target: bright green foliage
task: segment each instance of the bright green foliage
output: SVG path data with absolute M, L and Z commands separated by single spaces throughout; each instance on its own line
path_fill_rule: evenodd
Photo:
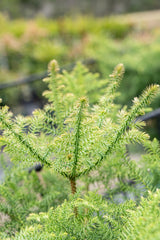
M 55 84 L 57 84 L 59 88 L 59 94 L 62 94 L 58 96 L 61 100 L 60 102 L 63 101 L 63 105 L 66 104 L 70 105 L 73 107 L 74 102 L 80 97 L 83 96 L 87 96 L 89 99 L 90 104 L 97 103 L 97 102 L 99 98 L 104 92 L 106 88 L 106 84 L 108 83 L 108 80 L 100 79 L 98 73 L 91 73 L 85 66 L 80 63 L 79 62 L 71 72 L 63 71 L 63 74 L 57 74 L 56 77 L 53 71 L 53 75 L 52 82 L 50 78 L 47 78 L 43 80 L 44 82 L 48 83 L 49 91 L 46 91 L 42 94 L 45 96 L 49 99 L 50 102 L 54 102 L 53 101 L 54 96 L 53 96 L 52 92 L 57 90 L 54 87 Z
M 126 153 L 126 144 L 137 142 L 143 144 L 148 141 L 149 136 L 141 131 L 143 124 L 135 121 L 137 116 L 144 114 L 145 106 L 148 105 L 154 96 L 158 91 L 158 85 L 152 85 L 142 92 L 140 97 L 135 98 L 132 106 L 129 110 L 125 107 L 118 111 L 119 106 L 115 105 L 114 101 L 117 96 L 117 89 L 124 73 L 124 68 L 122 64 L 117 65 L 112 73 L 106 83 L 103 96 L 96 100 L 97 104 L 88 104 L 91 97 L 90 93 L 93 89 L 91 83 L 91 77 L 95 86 L 99 84 L 103 87 L 104 81 L 99 80 L 97 74 L 91 74 L 79 63 L 70 74 L 66 72 L 60 74 L 58 65 L 56 61 L 52 60 L 49 65 L 49 77 L 45 79 L 50 89 L 43 94 L 48 98 L 49 102 L 43 109 L 34 111 L 32 116 L 28 117 L 18 116 L 14 118 L 6 106 L 1 108 L 0 113 L 0 124 L 3 134 L 0 140 L 0 145 L 4 146 L 4 150 L 10 157 L 14 163 L 19 164 L 23 167 L 39 162 L 50 169 L 53 173 L 52 177 L 59 181 L 54 172 L 54 171 L 67 178 L 70 182 L 73 195 L 69 201 L 65 201 L 62 205 L 54 209 L 50 209 L 48 213 L 43 213 L 39 215 L 31 215 L 36 224 L 23 230 L 16 237 L 16 239 L 109 239 L 117 239 L 121 232 L 122 226 L 126 222 L 125 217 L 129 215 L 126 209 L 133 209 L 133 203 L 127 203 L 117 206 L 110 204 L 103 200 L 98 196 L 92 193 L 83 197 L 83 194 L 76 195 L 77 189 L 77 179 L 83 180 L 87 179 L 86 185 L 92 181 L 103 182 L 106 187 L 106 193 L 114 197 L 114 190 L 110 192 L 111 186 L 109 182 L 118 178 L 121 189 L 125 189 L 125 184 L 124 180 L 130 179 L 139 182 L 147 187 L 154 187 L 145 174 L 145 170 L 139 168 L 135 161 L 130 161 Z M 57 201 L 56 203 L 54 185 L 47 188 L 42 201 L 37 201 L 37 189 L 29 202 L 26 194 L 36 187 L 25 177 L 23 177 L 24 184 L 21 190 L 16 187 L 16 182 L 11 181 L 12 188 L 10 188 L 10 181 L 6 182 L 1 186 L 2 190 L 2 197 L 7 206 L 2 204 L 2 211 L 16 218 L 14 230 L 19 228 L 25 221 L 26 216 L 31 212 L 41 211 L 42 204 L 42 211 L 47 211 L 49 206 L 54 206 L 60 203 L 66 197 L 65 192 L 58 191 Z M 93 177 L 97 171 L 99 166 L 100 170 L 97 179 Z M 14 188 L 16 193 L 15 198 L 11 196 L 9 192 L 14 191 Z M 13 211 L 12 207 L 19 206 L 20 203 L 19 211 Z M 18 183 L 24 173 L 20 173 L 20 178 L 16 177 Z M 26 190 L 25 186 L 30 184 L 32 185 Z M 62 186 L 63 181 L 60 181 L 58 186 Z M 32 209 L 36 204 L 39 209 Z M 22 196 L 24 193 L 24 201 Z
M 102 200 L 101 196 L 94 193 L 89 193 L 89 195 L 85 195 L 83 199 L 76 196 L 76 199 L 72 199 L 68 202 L 66 201 L 60 206 L 55 209 L 51 208 L 47 213 L 40 213 L 39 215 L 31 214 L 28 219 L 30 226 L 20 232 L 20 234 L 14 239 L 47 239 L 45 240 L 52 239 L 86 239 L 91 240 L 102 239 L 117 239 L 119 231 L 129 215 L 128 209 L 132 210 L 135 208 L 135 204 L 133 202 L 129 202 L 126 204 L 119 205 L 113 204 L 108 204 L 106 201 Z M 73 211 L 74 206 L 76 206 L 79 213 L 76 219 L 74 216 Z
M 159 240 L 160 238 L 160 228 L 159 230 L 160 222 L 160 209 L 159 205 L 160 201 L 160 192 L 158 189 L 154 194 L 150 193 L 148 199 L 142 199 L 140 206 L 137 209 L 137 211 L 129 211 L 129 213 L 130 217 L 128 218 L 124 228 L 122 231 L 122 234 L 119 239 L 126 240 L 141 240 L 146 239 L 150 240 L 154 239 L 155 240 Z
M 31 173 L 27 173 L 27 170 L 22 169 L 15 167 L 16 168 L 6 167 L 5 174 L 5 181 L 0 186 L 0 210 L 2 217 L 7 219 L 1 224 L 0 229 L 0 237 L 2 233 L 10 236 L 14 235 L 16 231 L 26 224 L 26 217 L 30 213 L 37 213 L 43 211 L 47 211 L 50 207 L 60 205 L 67 197 L 67 193 L 69 189 L 68 183 L 61 177 L 54 173 L 49 170 L 46 170 L 40 173 L 37 173 L 33 171 Z
M 119 205 L 113 204 L 109 204 L 98 195 L 91 193 L 82 199 L 78 198 L 69 202 L 65 202 L 59 207 L 55 209 L 51 208 L 48 213 L 40 213 L 39 215 L 31 214 L 28 219 L 30 225 L 20 232 L 14 239 L 51 239 L 83 239 L 98 240 L 102 239 L 115 240 L 117 239 L 122 240 L 128 240 L 159 239 L 159 228 L 160 220 L 159 216 L 160 210 L 159 205 L 160 197 L 160 193 L 157 189 L 156 193 L 150 193 L 147 199 L 142 198 L 140 206 L 136 207 L 134 201 L 129 201 Z M 74 217 L 72 210 L 75 205 L 77 206 L 79 214 L 77 218 Z
M 144 142 L 144 146 L 146 150 L 147 153 L 142 155 L 142 158 L 140 162 L 143 169 L 145 169 L 146 172 L 148 172 L 148 174 L 152 183 L 152 184 L 155 188 L 159 188 L 160 186 L 160 164 L 159 166 L 160 158 L 160 147 L 159 143 L 157 139 L 155 139 L 151 142 L 152 141 L 146 141 Z
M 13 160 L 20 161 L 21 158 L 25 162 L 40 162 L 54 168 L 63 175 L 70 179 L 77 177 L 89 172 L 105 159 L 121 141 L 125 139 L 126 143 L 133 138 L 129 134 L 130 130 L 125 136 L 124 134 L 129 126 L 134 126 L 133 121 L 141 112 L 143 107 L 148 104 L 158 89 L 157 85 L 152 86 L 145 91 L 144 92 L 139 99 L 135 99 L 133 106 L 128 113 L 122 111 L 123 120 L 119 126 L 112 122 L 112 119 L 107 118 L 107 113 L 111 111 L 112 101 L 109 96 L 114 92 L 119 81 L 123 74 L 123 65 L 118 65 L 112 75 L 105 95 L 100 100 L 99 104 L 89 111 L 86 97 L 82 97 L 74 105 L 74 98 L 72 107 L 70 98 L 75 94 L 68 90 L 67 93 L 63 91 L 66 87 L 58 83 L 59 74 L 55 77 L 58 67 L 56 62 L 52 61 L 49 66 L 50 74 L 49 86 L 52 91 L 52 95 L 49 91 L 48 98 L 52 103 L 45 108 L 44 111 L 36 111 L 32 118 L 24 118 L 21 116 L 16 117 L 14 121 L 11 120 L 7 107 L 2 107 L 0 114 L 1 126 L 4 130 L 4 136 L 1 141 L 1 145 L 6 145 L 5 150 L 11 154 Z M 46 117 L 48 109 L 53 112 L 54 117 L 49 127 L 46 121 Z M 49 131 L 57 135 L 55 136 L 46 134 L 49 128 L 51 128 Z M 53 124 L 56 126 L 52 129 Z M 144 136 L 142 132 L 142 140 Z M 40 134 L 40 129 L 43 132 Z M 25 132 L 27 128 L 27 135 Z

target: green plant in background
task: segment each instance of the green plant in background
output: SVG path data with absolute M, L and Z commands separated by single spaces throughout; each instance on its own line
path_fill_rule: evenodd
M 101 18 L 95 19 L 91 17 L 87 17 L 81 16 L 73 18 L 66 17 L 55 20 L 47 19 L 38 17 L 33 20 L 15 19 L 11 21 L 10 19 L 3 15 L 0 15 L 1 28 L 0 31 L 0 69 L 1 75 L 0 82 L 12 81 L 34 73 L 38 73 L 44 70 L 45 67 L 52 58 L 56 58 L 62 66 L 77 61 L 77 59 L 82 60 L 85 58 L 84 49 L 89 39 L 91 34 L 95 35 L 100 34 L 104 35 L 108 34 L 115 38 L 123 38 L 133 29 L 129 22 L 122 22 L 108 18 Z M 26 99 L 24 92 L 26 93 L 26 87 L 22 86 L 21 87 L 4 90 L 1 90 L 1 96 L 3 99 L 3 104 L 6 104 L 13 108 L 16 103 L 20 103 L 23 99 L 27 102 L 32 101 L 34 96 L 34 100 L 41 99 L 41 93 L 45 90 L 45 85 L 37 84 L 35 83 L 28 87 L 27 88 L 29 97 Z
M 24 167 L 39 162 L 49 168 L 54 173 L 56 171 L 65 178 L 69 180 L 72 194 L 69 201 L 65 201 L 61 206 L 45 214 L 33 215 L 29 219 L 37 223 L 32 227 L 28 227 L 23 231 L 17 237 L 21 239 L 56 239 L 85 239 L 88 235 L 88 239 L 116 239 L 121 230 L 122 225 L 125 224 L 122 217 L 127 215 L 126 209 L 133 209 L 133 203 L 128 203 L 115 207 L 115 205 L 110 205 L 99 196 L 93 193 L 85 196 L 77 189 L 77 181 L 79 178 L 83 182 L 99 168 L 105 166 L 106 162 L 117 164 L 117 176 L 123 175 L 123 171 L 130 173 L 129 177 L 150 187 L 150 182 L 139 168 L 136 163 L 127 159 L 125 145 L 131 142 L 136 142 L 143 143 L 148 139 L 148 135 L 141 131 L 142 124 L 133 120 L 139 115 L 144 114 L 145 106 L 150 103 L 151 99 L 158 91 L 158 85 L 153 85 L 145 90 L 139 98 L 135 98 L 133 105 L 127 112 L 126 106 L 120 111 L 118 111 L 118 106 L 114 104 L 115 99 L 117 96 L 117 88 L 123 76 L 124 68 L 122 64 L 117 65 L 110 77 L 106 82 L 107 85 L 103 92 L 103 96 L 96 100 L 96 105 L 90 105 L 86 96 L 93 101 L 90 92 L 94 91 L 94 86 L 100 85 L 103 86 L 104 81 L 97 82 L 97 74 L 90 74 L 86 68 L 79 63 L 70 74 L 65 71 L 60 75 L 57 62 L 54 59 L 49 65 L 49 77 L 43 80 L 48 83 L 49 90 L 45 91 L 44 94 L 48 99 L 49 103 L 45 106 L 43 110 L 37 110 L 29 117 L 18 116 L 14 118 L 6 106 L 2 107 L 0 111 L 1 128 L 3 131 L 3 135 L 0 140 L 1 146 L 5 146 L 4 150 L 10 157 L 12 161 Z M 16 214 L 13 210 L 7 212 L 8 207 L 11 208 L 16 205 L 16 199 L 9 198 L 5 193 L 10 191 L 7 181 L 1 187 L 5 205 L 0 208 L 11 217 L 10 214 L 17 218 L 14 228 L 18 229 L 21 225 L 18 220 L 25 222 L 25 218 L 31 211 L 30 206 L 41 205 L 41 202 L 36 202 L 37 190 L 33 196 L 33 201 L 28 201 L 24 186 L 19 193 L 19 188 L 14 187 L 16 190 L 17 201 L 21 206 Z M 45 198 L 53 196 L 49 202 L 49 206 L 55 206 L 55 191 L 52 196 L 52 186 L 50 186 L 44 195 L 42 211 L 48 209 L 45 204 Z M 20 212 L 28 202 L 25 213 Z M 65 191 L 62 191 L 62 201 L 65 197 Z M 25 196 L 23 202 L 21 195 L 25 191 Z M 31 184 L 31 182 L 25 181 L 26 177 L 23 178 L 24 183 Z M 7 237 L 6 233 L 1 233 L 3 238 Z M 112 170 L 108 178 L 112 179 Z M 112 160 L 116 155 L 116 161 Z M 95 99 L 100 96 L 95 95 Z M 108 173 L 110 165 L 108 165 Z M 38 208 L 38 212 L 42 210 Z
M 62 66 L 71 62 L 77 61 L 77 59 L 81 60 L 87 57 L 94 57 L 97 61 L 98 67 L 93 71 L 97 71 L 104 76 L 108 75 L 119 62 L 125 63 L 126 73 L 119 90 L 123 93 L 119 98 L 119 103 L 124 104 L 131 105 L 131 100 L 134 96 L 139 95 L 146 86 L 153 83 L 159 83 L 159 59 L 160 53 L 159 42 L 159 38 L 155 31 L 139 32 L 137 38 L 136 24 L 132 24 L 121 18 L 106 17 L 94 19 L 93 17 L 85 16 L 79 16 L 74 18 L 66 17 L 55 20 L 47 19 L 39 17 L 33 20 L 16 19 L 12 21 L 4 15 L 0 15 L 1 26 L 0 33 L 0 69 L 1 75 L 0 82 L 13 81 L 11 80 L 22 78 L 31 74 L 41 72 L 52 58 L 57 59 Z M 12 106 L 14 102 L 21 102 L 21 96 L 25 99 L 26 88 L 20 87 L 1 91 L 3 99 L 3 103 Z M 45 85 L 38 84 L 34 84 L 28 88 L 29 96 L 29 100 L 32 100 L 31 95 L 36 96 L 39 100 L 42 92 L 45 88 Z M 154 108 L 159 107 L 159 101 L 154 102 Z M 149 68 L 152 61 L 152 69 Z
M 93 57 L 97 62 L 97 67 L 92 68 L 93 72 L 98 71 L 103 77 L 109 74 L 115 66 L 120 62 L 125 63 L 126 72 L 125 76 L 120 87 L 121 95 L 118 100 L 122 104 L 131 105 L 131 99 L 140 94 L 143 89 L 148 85 L 154 83 L 159 83 L 159 58 L 160 54 L 159 43 L 159 36 L 153 31 L 139 33 L 137 38 L 136 26 L 120 18 L 99 18 L 95 19 L 88 16 L 81 16 L 73 18 L 66 17 L 55 20 L 47 19 L 38 17 L 33 20 L 28 20 L 18 19 L 11 21 L 6 17 L 1 14 L 0 19 L 2 26 L 0 30 L 0 69 L 1 75 L 0 82 L 4 82 L 22 78 L 31 74 L 41 72 L 52 58 L 56 58 L 62 66 L 75 61 Z M 21 102 L 21 99 L 25 99 L 25 102 L 33 101 L 31 96 L 36 96 L 34 100 L 41 100 L 41 94 L 45 89 L 46 85 L 34 84 L 27 88 L 29 98 L 25 98 L 26 87 L 13 88 L 1 91 L 3 103 L 12 106 L 14 102 Z M 154 102 L 154 108 L 159 107 L 159 101 Z M 152 70 L 150 70 L 150 64 L 152 61 Z
M 92 36 L 92 37 L 86 46 L 86 50 L 85 51 L 87 56 L 93 57 L 97 59 L 98 71 L 104 76 L 108 75 L 113 67 L 121 60 L 125 65 L 126 73 L 123 79 L 120 88 L 121 95 L 117 101 L 122 104 L 131 105 L 131 101 L 133 97 L 139 95 L 144 88 L 150 84 L 159 83 L 159 73 L 160 75 L 159 66 L 159 60 L 160 54 L 159 39 L 152 36 L 152 39 L 146 39 L 146 41 L 142 39 L 136 40 L 130 37 L 125 38 L 123 41 L 114 41 L 110 38 L 106 38 L 104 35 L 98 36 Z M 155 108 L 159 107 L 159 96 L 153 106 Z
M 11 71 L 16 69 L 19 73 L 23 72 L 23 74 L 27 72 L 28 74 L 36 71 L 44 69 L 44 65 L 45 65 L 54 57 L 56 58 L 63 64 L 67 62 L 68 64 L 68 60 L 72 61 L 78 57 L 79 59 L 83 57 L 83 49 L 88 40 L 87 41 L 88 37 L 91 33 L 95 35 L 100 34 L 106 35 L 107 34 L 111 34 L 113 38 L 122 35 L 121 37 L 125 36 L 131 31 L 131 27 L 129 23 L 125 22 L 121 22 L 108 18 L 102 18 L 96 19 L 82 16 L 74 18 L 65 18 L 54 20 L 47 20 L 43 18 L 38 18 L 34 20 L 27 21 L 18 19 L 11 21 L 4 16 L 0 15 L 2 25 L 2 29 L 0 31 L 0 48 L 1 52 L 0 59 L 2 58 L 7 63 L 6 68 Z M 32 52 L 34 54 L 29 54 Z

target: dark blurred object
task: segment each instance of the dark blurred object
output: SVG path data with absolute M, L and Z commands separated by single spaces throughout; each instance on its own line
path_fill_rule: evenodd
M 31 173 L 34 169 L 36 172 L 40 172 L 43 168 L 43 165 L 39 163 L 37 164 L 33 167 L 29 168 L 28 172 Z
M 154 118 L 160 118 L 160 108 L 157 109 L 142 116 L 138 117 L 136 121 L 138 120 L 139 121 L 147 121 Z
M 103 16 L 112 14 L 116 14 L 129 12 L 140 11 L 152 10 L 160 8 L 160 0 L 140 0 L 142 1 L 136 0 L 132 1 L 122 0 L 121 1 L 117 0 L 98 0 L 100 1 L 92 0 L 67 0 L 69 1 L 61 0 L 45 0 L 47 1 L 39 0 L 11 0 L 13 1 L 5 0 L 0 0 L 0 8 L 2 12 L 10 16 L 8 17 L 14 18 L 21 17 L 32 18 L 37 15 L 41 15 L 47 17 L 57 17 L 66 15 L 71 14 L 69 15 L 82 14 L 91 14 L 97 16 Z
M 149 134 L 151 139 L 157 138 L 160 142 L 160 108 L 157 109 L 144 115 L 137 118 L 136 121 L 144 121 L 146 122 L 145 131 Z

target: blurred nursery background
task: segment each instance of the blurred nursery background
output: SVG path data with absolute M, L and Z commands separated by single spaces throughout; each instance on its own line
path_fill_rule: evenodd
M 34 109 L 43 106 L 45 101 L 41 94 L 47 86 L 41 81 L 47 74 L 46 70 L 49 61 L 53 59 L 57 60 L 62 68 L 71 70 L 77 61 L 82 61 L 91 71 L 99 73 L 103 78 L 107 78 L 116 64 L 123 63 L 125 67 L 125 76 L 121 84 L 120 89 L 121 94 L 118 99 L 119 104 L 130 105 L 133 97 L 139 95 L 146 85 L 160 82 L 160 11 L 160 2 L 157 0 L 128 1 L 124 0 L 104 0 L 94 1 L 89 0 L 85 1 L 71 0 L 66 1 L 60 0 L 46 0 L 45 2 L 41 0 L 11 0 L 0 0 L 0 7 L 0 96 L 3 100 L 3 105 L 7 104 L 15 114 L 21 113 L 25 115 L 31 114 Z M 148 122 L 149 127 L 152 126 L 152 132 L 158 136 L 160 131 L 159 122 L 159 110 Z M 154 110 L 160 107 L 160 100 L 158 97 L 152 106 Z

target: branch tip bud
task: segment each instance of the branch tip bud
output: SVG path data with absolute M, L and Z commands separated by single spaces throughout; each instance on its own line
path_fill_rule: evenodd
M 59 66 L 56 60 L 54 58 L 53 61 L 52 59 L 48 65 L 48 70 L 49 72 L 53 72 L 57 73 L 59 70 Z
M 124 74 L 125 68 L 124 70 L 124 65 L 122 63 L 118 64 L 115 68 L 115 72 L 117 72 L 118 76 L 120 76 Z
M 85 96 L 80 98 L 80 102 L 85 103 L 87 102 L 87 100 Z

